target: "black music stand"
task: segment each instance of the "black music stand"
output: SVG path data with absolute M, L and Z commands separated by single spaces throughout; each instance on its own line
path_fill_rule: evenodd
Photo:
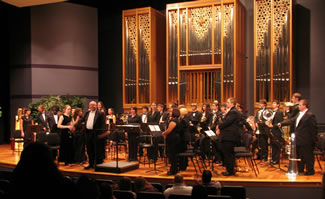
M 145 124 L 148 131 L 152 136 L 153 138 L 153 150 L 152 150 L 154 163 L 154 169 L 145 172 L 147 173 L 151 172 L 155 172 L 156 175 L 158 171 L 162 172 L 162 170 L 158 170 L 156 167 L 156 162 L 158 158 L 158 138 L 161 137 L 162 137 L 162 132 L 160 126 L 159 127 L 158 123 L 149 123 Z
M 39 131 L 40 133 L 41 129 L 41 126 L 39 125 L 27 125 L 26 128 L 26 130 L 24 131 L 29 132 L 32 134 L 33 141 L 35 141 L 34 133 L 36 133 L 36 137 Z
M 139 168 L 139 166 L 138 162 L 120 161 L 119 162 L 118 155 L 118 143 L 120 139 L 119 134 L 119 132 L 115 132 L 115 136 L 114 138 L 116 141 L 116 161 L 108 162 L 96 165 L 95 167 L 95 171 L 107 172 L 114 173 L 121 173 L 137 169 Z M 128 124 L 130 125 L 116 125 L 116 129 L 114 129 L 115 131 L 138 132 L 140 131 L 140 127 L 137 123 L 137 125 Z
M 207 136 L 211 139 L 212 142 L 217 142 L 218 140 L 218 136 L 211 130 L 205 130 L 204 132 L 206 135 Z M 212 172 L 214 172 L 217 176 L 217 171 L 214 170 L 213 160 L 211 158 L 211 168 Z

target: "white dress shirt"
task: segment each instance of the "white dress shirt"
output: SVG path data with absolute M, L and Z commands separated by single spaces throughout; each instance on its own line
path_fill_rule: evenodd
M 187 186 L 183 184 L 175 184 L 173 187 L 169 188 L 164 191 L 165 198 L 168 199 L 169 195 L 174 194 L 180 194 L 191 195 L 192 193 L 192 186 Z
M 302 111 L 300 111 L 298 116 L 296 120 L 296 127 L 297 127 L 301 119 L 308 110 L 307 108 L 306 110 Z
M 93 130 L 94 120 L 95 115 L 96 111 L 90 111 L 88 117 L 86 128 L 90 130 Z
M 147 123 L 147 114 L 143 114 L 142 117 L 142 123 Z
M 54 115 L 55 122 L 57 125 L 58 121 L 58 115 Z

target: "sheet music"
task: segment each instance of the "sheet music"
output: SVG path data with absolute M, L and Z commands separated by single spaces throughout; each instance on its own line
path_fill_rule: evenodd
M 159 125 L 148 125 L 150 129 L 150 131 L 161 131 Z
M 210 137 L 212 136 L 216 136 L 216 135 L 212 130 L 208 130 L 204 132 Z

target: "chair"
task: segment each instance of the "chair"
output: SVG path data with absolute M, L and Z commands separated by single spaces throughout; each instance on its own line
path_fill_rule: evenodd
M 165 199 L 165 197 L 163 193 L 161 192 L 139 192 L 135 195 L 137 195 L 137 199 Z
M 9 194 L 10 190 L 10 182 L 8 180 L 0 179 L 0 192 L 2 192 L 4 197 L 5 196 L 8 194 Z
M 144 151 L 143 154 L 139 154 L 139 163 L 143 163 L 145 165 L 147 163 L 148 163 L 150 168 L 150 158 L 148 156 L 148 149 L 154 147 L 152 137 L 152 135 L 140 135 L 139 137 L 138 135 L 139 143 L 139 152 L 143 150 L 144 149 L 146 149 L 146 155 L 145 155 Z M 146 161 L 146 156 L 147 154 L 148 159 Z M 142 159 L 141 157 L 143 156 L 143 161 L 140 160 Z
M 160 183 L 151 183 L 152 186 L 156 188 L 159 192 L 163 193 L 164 189 L 162 184 Z
M 218 195 L 220 193 L 220 189 L 214 186 L 205 186 L 206 190 L 209 196 L 210 195 Z
M 183 194 L 170 194 L 168 198 L 169 199 L 191 199 L 192 198 L 191 195 Z
M 135 193 L 131 191 L 130 191 L 114 190 L 113 193 L 116 198 L 117 199 L 136 199 L 136 193 Z
M 117 130 L 112 132 L 112 135 L 110 135 L 110 139 L 112 140 L 111 151 L 110 149 L 111 153 L 111 159 L 113 159 L 112 154 L 113 152 L 114 154 L 114 155 L 120 151 L 118 150 L 119 151 L 114 151 L 121 146 L 123 146 L 125 150 L 125 158 L 128 158 L 126 157 L 127 155 L 127 146 L 126 139 L 124 131 L 121 131 Z
M 222 187 L 221 191 L 221 195 L 227 196 L 231 196 L 234 199 L 246 199 L 246 189 L 242 186 L 228 186 L 226 185 Z
M 176 154 L 176 156 L 178 159 L 184 157 L 182 158 L 186 158 L 190 159 L 194 167 L 196 173 L 197 175 L 197 168 L 195 163 L 194 160 L 195 159 L 197 163 L 197 165 L 200 170 L 201 173 L 201 171 L 200 166 L 195 156 L 197 155 L 194 152 L 186 151 L 185 152 Z
M 22 148 L 22 149 L 19 147 L 23 146 L 24 139 L 21 135 L 21 131 L 19 130 L 15 130 L 13 134 L 13 142 L 14 146 L 13 147 L 13 154 L 15 151 L 16 145 L 17 143 L 17 152 L 20 153 L 23 149 L 23 147 Z
M 47 140 L 47 133 L 43 131 L 41 131 L 37 133 L 37 137 L 36 141 L 43 144 L 46 144 Z
M 238 152 L 235 152 L 235 157 L 238 158 L 244 158 L 248 163 L 251 168 L 254 172 L 257 178 L 257 173 L 259 173 L 259 171 L 256 163 L 254 159 L 253 160 L 253 155 L 250 151 L 250 147 L 252 139 L 252 135 L 247 133 L 246 133 L 243 138 L 244 144 L 244 148 L 240 147 L 240 148 L 235 147 L 235 149 L 234 150 Z
M 313 152 L 320 168 L 322 171 L 322 167 L 320 161 L 319 156 L 324 157 L 325 153 L 325 136 L 320 136 L 320 137 L 316 145 L 314 152 Z
M 47 144 L 51 151 L 55 151 L 56 152 L 55 156 L 56 156 L 57 163 L 59 166 L 59 157 L 60 141 L 60 136 L 56 133 L 50 133 L 46 134 L 46 136 Z
M 231 196 L 219 195 L 208 195 L 208 199 L 232 199 L 232 197 Z

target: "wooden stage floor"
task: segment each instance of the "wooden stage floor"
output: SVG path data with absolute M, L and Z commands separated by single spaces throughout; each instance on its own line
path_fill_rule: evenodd
M 224 169 L 224 167 L 215 165 L 214 170 L 218 173 L 213 175 L 213 181 L 220 181 L 222 185 L 240 185 L 248 187 L 321 187 L 322 172 L 317 162 L 315 162 L 315 166 L 316 174 L 313 176 L 297 176 L 295 180 L 290 180 L 286 174 L 285 176 L 285 171 L 282 171 L 267 164 L 257 161 L 260 172 L 256 178 L 254 173 L 245 162 L 244 160 L 236 160 L 240 170 L 236 172 L 236 176 L 224 177 L 221 173 Z M 96 172 L 93 170 L 85 170 L 83 165 L 78 165 L 64 166 L 61 162 L 59 166 L 60 171 L 65 175 L 76 177 L 80 176 L 82 174 L 86 174 L 91 177 L 95 178 L 117 180 L 122 176 L 128 176 L 132 179 L 138 176 L 143 176 L 151 182 L 159 182 L 164 184 L 173 183 L 173 176 L 168 176 L 166 168 L 162 160 L 157 161 L 157 169 L 161 170 L 156 174 L 153 172 L 147 172 L 153 170 L 153 164 L 149 165 L 140 164 L 140 168 L 138 169 L 119 174 L 103 172 Z M 0 167 L 10 168 L 14 168 L 18 162 L 20 153 L 11 151 L 10 145 L 0 145 Z M 180 171 L 184 176 L 185 182 L 189 184 L 194 184 L 196 179 L 200 179 L 200 173 L 196 174 L 193 166 L 191 162 L 189 162 L 189 166 L 186 171 Z M 288 170 L 285 165 L 289 164 L 287 160 L 282 160 L 281 166 L 284 170 Z M 108 153 L 105 162 L 116 161 L 111 159 L 111 154 Z M 321 160 L 322 167 L 325 168 L 325 164 Z M 119 156 L 124 159 L 124 154 L 122 153 Z

